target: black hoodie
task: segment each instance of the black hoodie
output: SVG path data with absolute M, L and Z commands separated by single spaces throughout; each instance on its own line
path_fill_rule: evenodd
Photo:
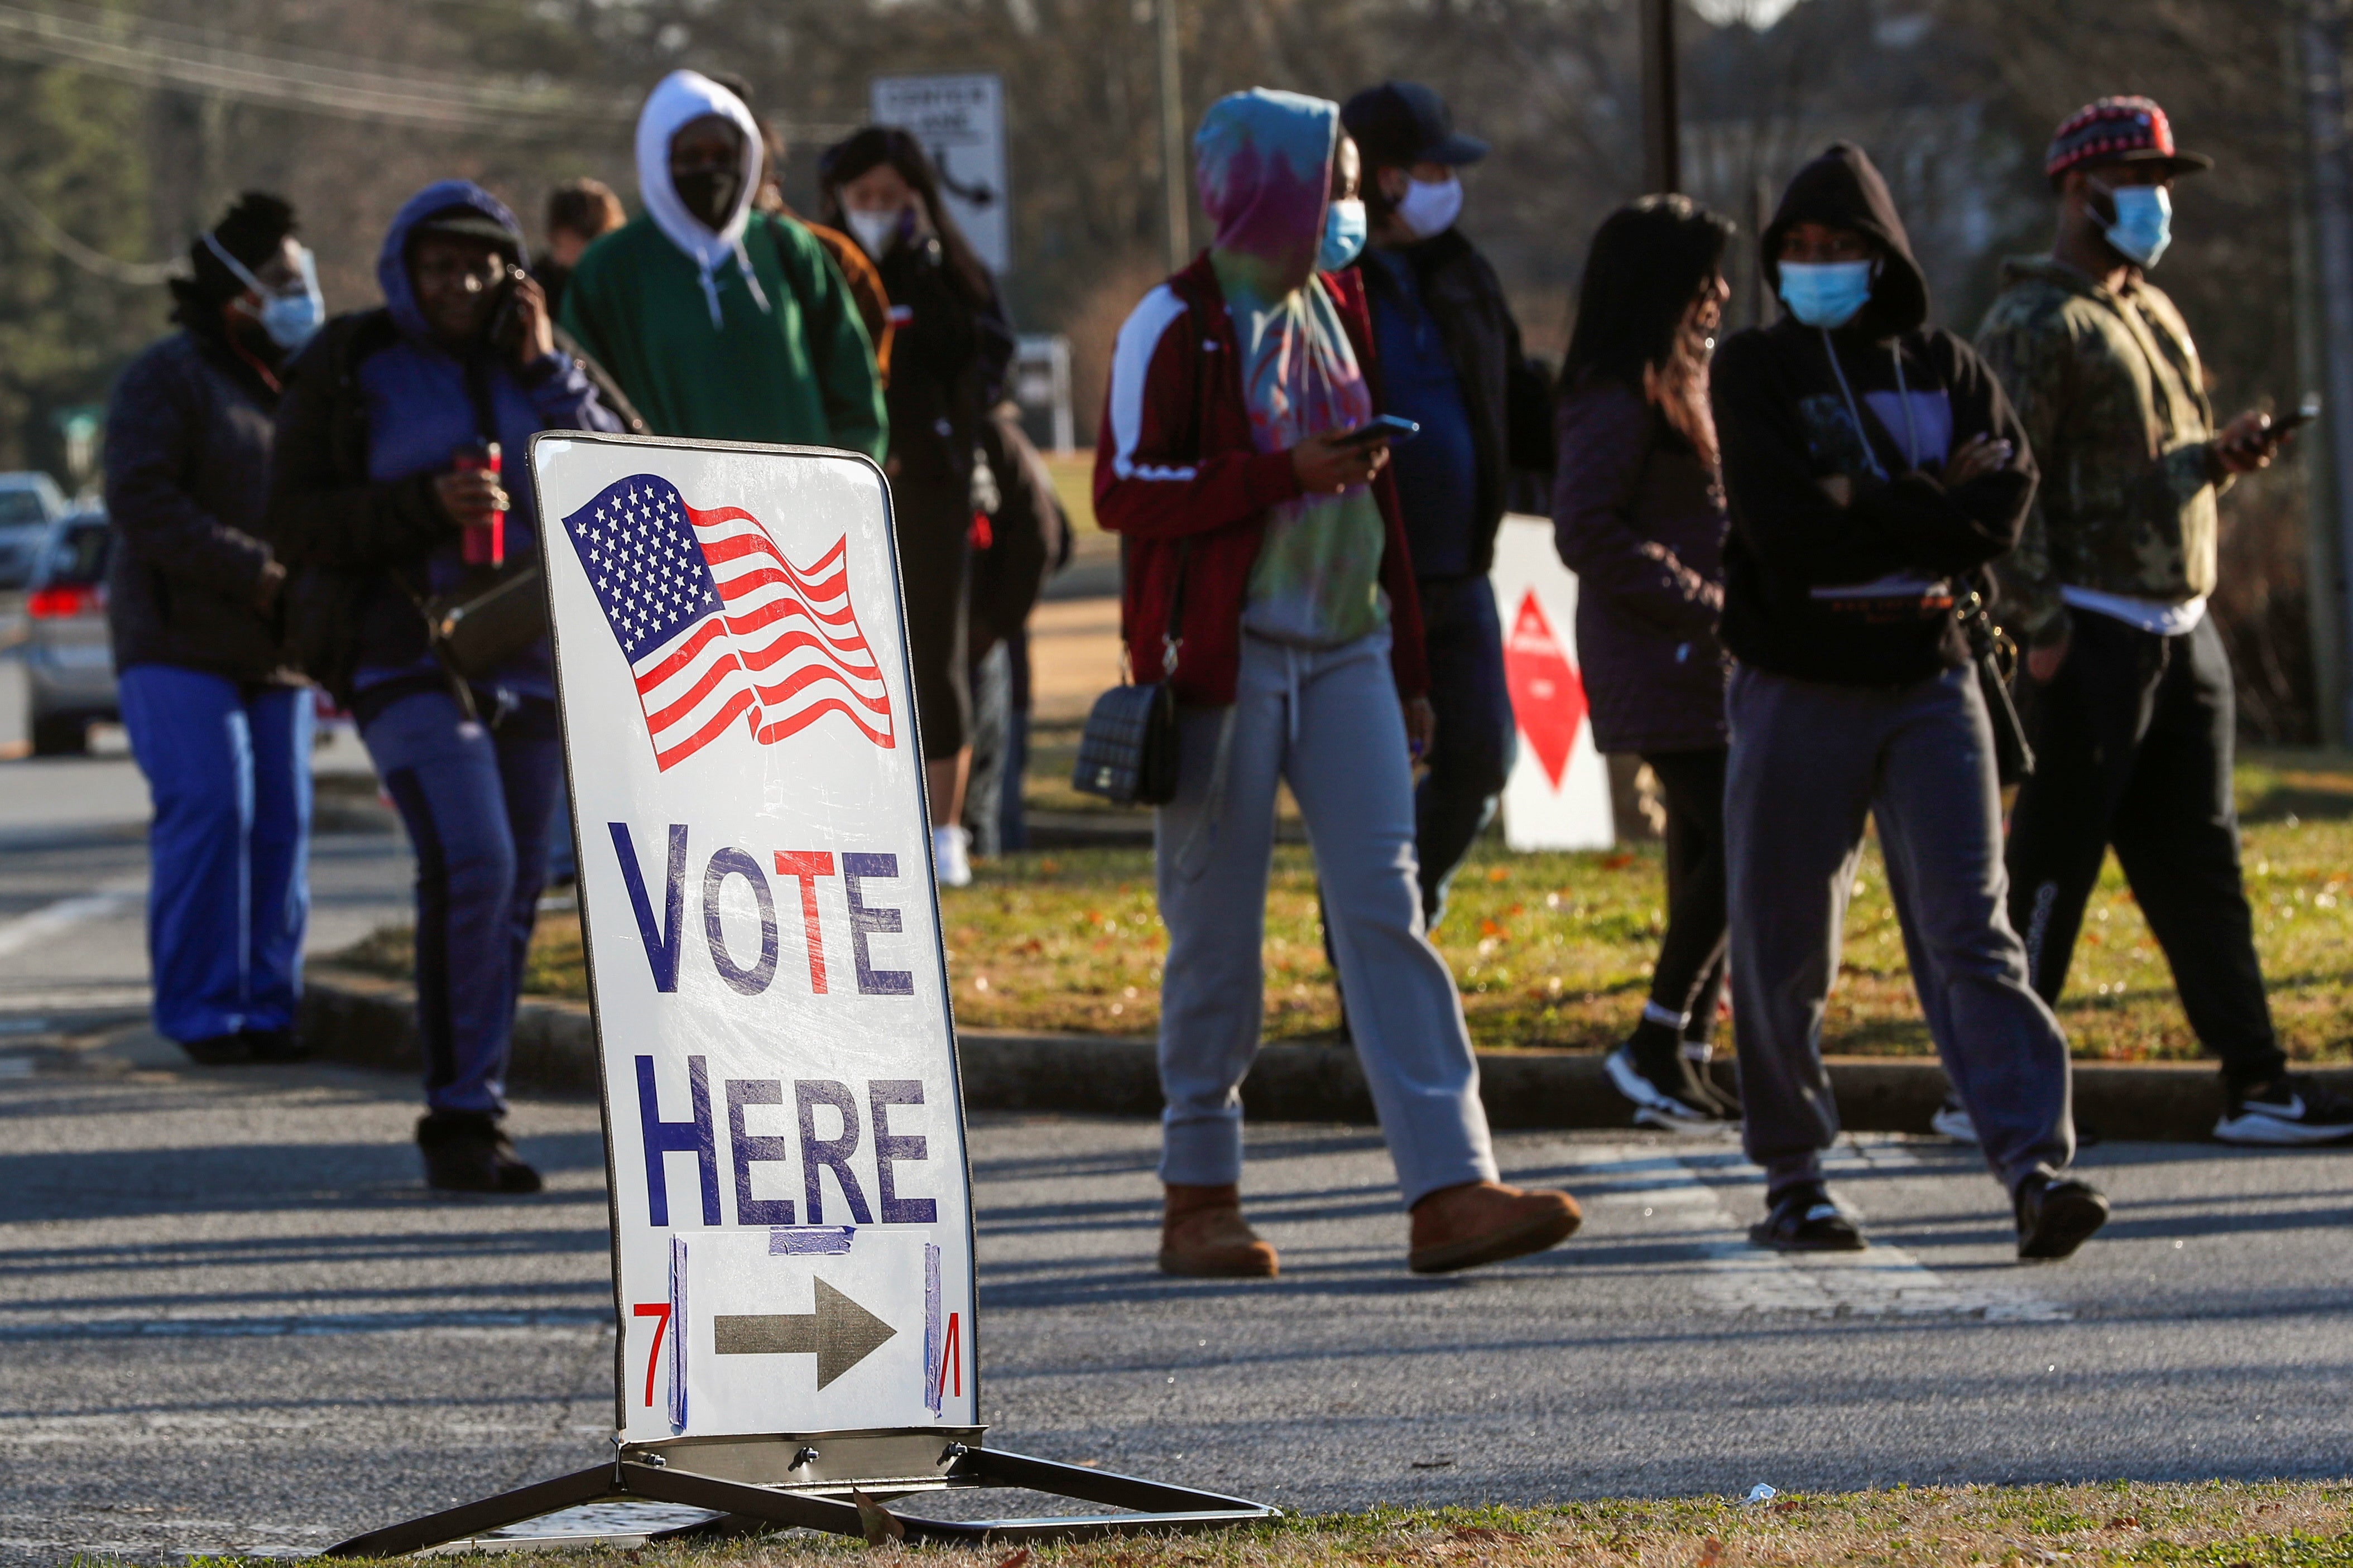
M 1849 324 L 1826 333 L 1787 315 L 1769 328 L 1746 330 L 1725 341 L 1712 367 L 1713 400 L 1731 518 L 1722 638 L 1741 662 L 1793 678 L 1841 684 L 1906 684 L 1965 661 L 1968 649 L 1950 611 L 1956 591 L 1982 584 L 1983 569 L 2015 545 L 2036 480 L 2025 436 L 1998 382 L 1968 344 L 1944 329 L 1926 328 L 1928 289 L 1883 179 L 1860 148 L 1841 142 L 1798 172 L 1760 242 L 1766 277 L 1778 287 L 1779 244 L 1789 227 L 1810 221 L 1862 231 L 1877 242 L 1882 261 L 1868 303 Z M 1937 477 L 1947 453 L 1985 432 L 2013 444 L 2011 466 L 1948 490 Z M 1838 505 L 1821 481 L 1841 476 L 1852 488 L 1849 505 Z

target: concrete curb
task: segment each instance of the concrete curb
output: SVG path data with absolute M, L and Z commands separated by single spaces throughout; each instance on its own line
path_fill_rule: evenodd
M 1150 1116 L 1161 1110 L 1154 1042 L 1144 1038 L 974 1030 L 959 1035 L 965 1099 L 969 1109 Z M 2073 1085 L 2078 1126 L 2114 1140 L 2194 1141 L 2208 1138 L 2221 1104 L 2216 1070 L 2203 1063 L 2136 1065 L 2077 1063 Z M 413 988 L 404 983 L 343 971 L 313 968 L 307 973 L 301 1032 L 321 1058 L 353 1065 L 414 1071 L 419 1068 Z M 1628 1113 L 1593 1052 L 1481 1052 L 1482 1092 L 1493 1124 L 1501 1129 L 1623 1128 Z M 1263 1047 L 1242 1091 L 1246 1112 L 1255 1119 L 1372 1124 L 1377 1120 L 1352 1050 L 1332 1045 L 1273 1044 Z M 1925 1132 L 1947 1085 L 1940 1066 L 1928 1059 L 1833 1058 L 1829 1064 L 1841 1122 L 1849 1130 Z M 597 1085 L 595 1037 L 586 1005 L 537 998 L 519 1008 L 510 1074 L 513 1088 L 537 1093 L 594 1095 Z M 2353 1069 L 2332 1068 L 2314 1076 L 2353 1094 Z

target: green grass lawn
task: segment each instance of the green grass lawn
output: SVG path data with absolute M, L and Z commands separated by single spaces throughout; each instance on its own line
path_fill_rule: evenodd
M 1602 1048 L 1622 1037 L 1640 1010 L 1663 918 L 1660 857 L 1655 844 L 1605 853 L 1512 855 L 1491 835 L 1460 874 L 1437 941 L 1459 984 L 1475 1041 L 1484 1048 Z M 942 908 L 958 1020 L 971 1026 L 1145 1035 L 1155 1030 L 1166 934 L 1155 915 L 1148 848 L 1045 851 L 978 865 L 973 887 L 944 892 Z M 2290 1055 L 2306 1061 L 2353 1060 L 2353 1011 L 2344 982 L 2353 968 L 2353 762 L 2301 754 L 2253 756 L 2239 772 L 2248 884 L 2277 1028 Z M 2112 860 L 2094 897 L 2060 1014 L 2078 1058 L 2118 1061 L 2194 1059 L 2199 1050 L 2180 1016 L 2166 965 Z M 1929 1054 L 1876 847 L 1864 854 L 1826 1028 L 1828 1048 L 1854 1054 Z M 1285 845 L 1275 853 L 1265 943 L 1268 1037 L 1311 1037 L 1336 1028 L 1336 1007 L 1319 934 L 1312 865 L 1305 847 Z M 576 997 L 584 994 L 577 921 L 565 915 L 545 920 L 533 948 L 530 991 Z M 396 975 L 409 969 L 407 932 L 395 929 L 372 937 L 343 960 Z M 1039 797 L 1053 804 L 1061 781 L 1040 777 Z
M 626 1552 L 627 1562 L 653 1568 L 770 1568 L 855 1562 L 889 1568 L 1401 1568 L 1405 1564 L 1568 1565 L 1572 1568 L 1744 1568 L 1750 1564 L 1929 1565 L 2162 1564 L 2169 1568 L 2310 1568 L 2353 1563 L 2352 1486 L 2325 1485 L 2111 1485 L 1894 1489 L 1840 1495 L 1787 1495 L 1750 1507 L 1718 1499 L 1574 1503 L 1538 1509 L 1377 1510 L 1362 1513 L 1291 1519 L 1251 1529 L 1058 1546 L 884 1546 L 797 1532 L 704 1547 L 674 1544 Z M 618 1561 L 604 1552 L 534 1556 L 552 1563 Z M 190 1568 L 227 1568 L 226 1559 L 198 1559 Z M 897 1505 L 919 1513 L 920 1498 Z

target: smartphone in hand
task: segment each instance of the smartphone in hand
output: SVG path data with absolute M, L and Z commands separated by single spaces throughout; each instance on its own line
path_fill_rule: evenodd
M 1345 447 L 1368 446 L 1386 439 L 1392 446 L 1400 445 L 1417 436 L 1420 428 L 1419 423 L 1392 415 L 1384 414 L 1376 416 L 1365 425 L 1336 437 L 1336 444 Z

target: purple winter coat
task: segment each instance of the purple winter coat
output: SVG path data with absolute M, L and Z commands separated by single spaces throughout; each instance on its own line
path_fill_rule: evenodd
M 1577 647 L 1597 745 L 1604 752 L 1664 752 L 1708 750 L 1728 743 L 1724 696 L 1730 664 L 1715 632 L 1723 603 L 1722 552 L 1729 523 L 1718 492 L 1695 449 L 1640 394 L 1613 381 L 1593 378 L 1561 396 L 1556 416 L 1558 453 L 1553 507 L 1557 552 L 1577 577 Z

